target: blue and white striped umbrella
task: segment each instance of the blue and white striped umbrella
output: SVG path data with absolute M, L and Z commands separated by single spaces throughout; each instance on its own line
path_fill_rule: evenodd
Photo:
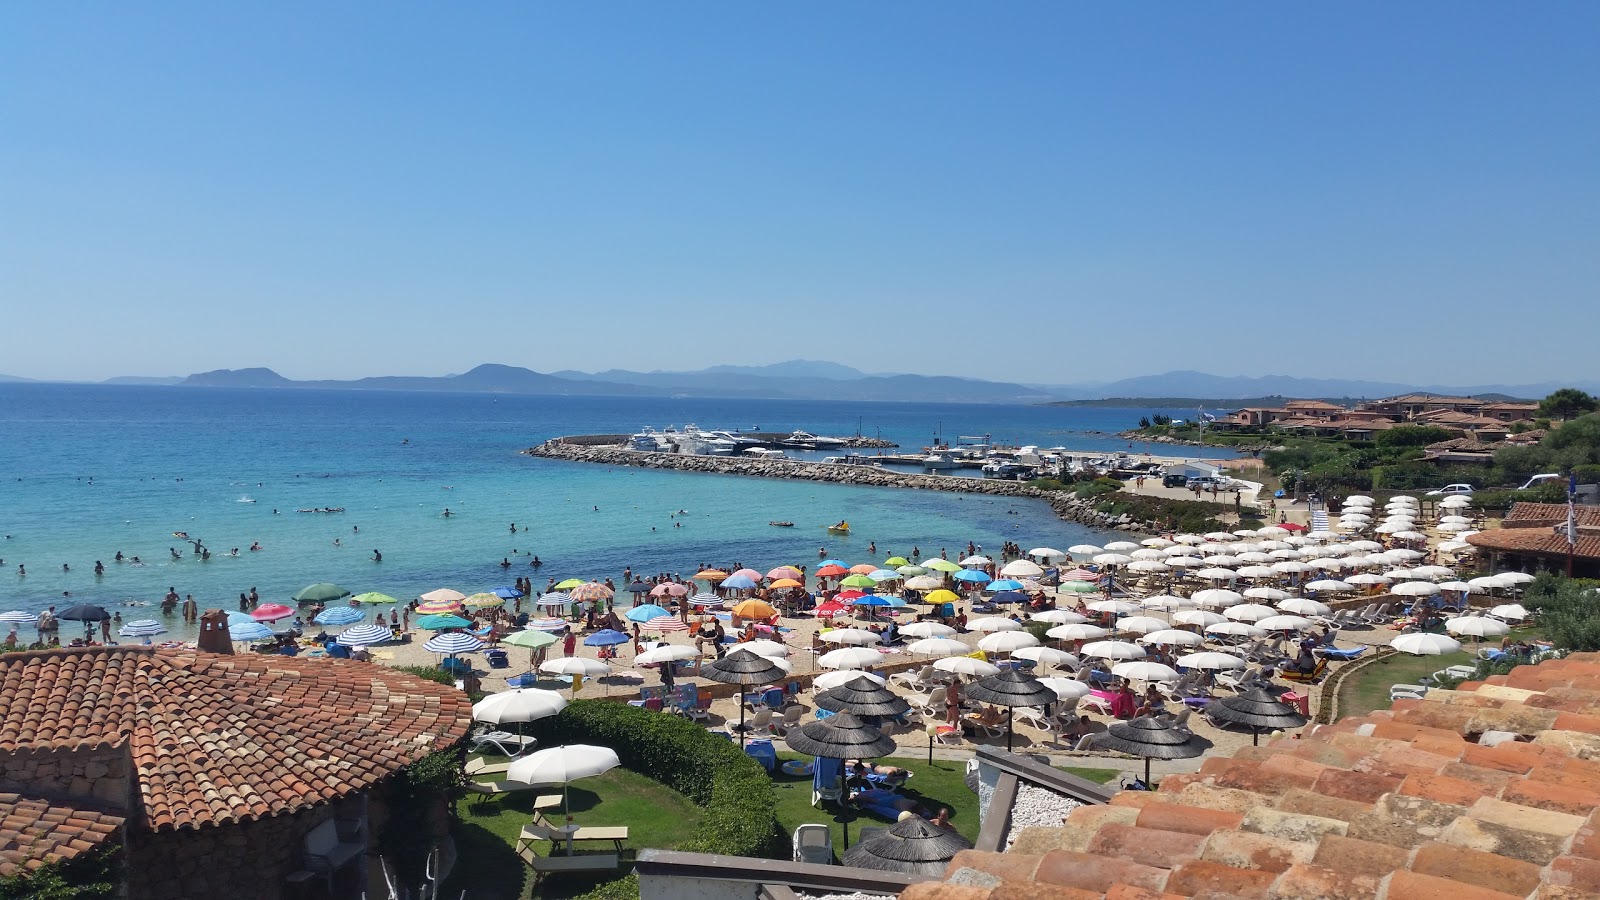
M 424 649 L 432 653 L 452 654 L 474 652 L 481 649 L 484 645 L 482 641 L 470 634 L 462 632 L 447 632 L 439 634 L 425 642 Z
M 318 614 L 313 620 L 318 624 L 332 626 L 348 625 L 361 621 L 365 618 L 365 614 L 359 610 L 348 606 L 329 608 Z
M 273 631 L 263 623 L 251 621 L 253 622 L 231 625 L 229 629 L 231 641 L 248 642 L 267 640 L 273 638 Z
M 563 592 L 552 592 L 540 596 L 535 605 L 543 607 L 559 607 L 568 605 L 572 602 L 570 596 Z
M 390 628 L 375 624 L 366 624 L 353 627 L 346 630 L 337 637 L 337 643 L 348 646 L 363 646 L 382 643 L 392 639 L 392 632 Z
M 239 625 L 250 624 L 260 624 L 247 613 L 243 612 L 225 611 L 229 628 Z
M 18 610 L 19 611 L 10 611 L 0 614 L 0 623 L 9 624 L 36 624 L 37 620 L 36 614 Z
M 122 637 L 148 637 L 164 633 L 168 630 L 164 624 L 155 620 L 139 620 L 127 622 L 117 633 Z

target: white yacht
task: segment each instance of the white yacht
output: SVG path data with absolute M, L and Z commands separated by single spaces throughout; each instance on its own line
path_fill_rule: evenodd
M 768 460 L 775 459 L 787 459 L 786 455 L 782 450 L 758 447 L 750 447 L 744 449 L 742 453 L 753 458 Z
M 947 450 L 935 450 L 924 456 L 921 461 L 922 467 L 929 470 L 952 470 L 957 468 L 957 460 L 953 453 Z

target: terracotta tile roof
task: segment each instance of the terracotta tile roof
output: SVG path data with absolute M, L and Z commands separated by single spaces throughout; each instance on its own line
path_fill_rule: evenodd
M 1468 536 L 1467 541 L 1480 548 L 1502 551 L 1564 556 L 1569 551 L 1565 527 L 1568 511 L 1566 504 L 1554 504 L 1519 502 L 1514 505 L 1502 522 L 1503 527 L 1484 531 Z M 1580 505 L 1574 510 L 1578 531 L 1574 555 L 1583 558 L 1600 558 L 1600 507 Z
M 949 881 L 913 885 L 901 900 L 1008 900 L 1021 897 L 1138 900 L 1227 897 L 1320 900 L 1563 900 L 1600 897 L 1600 654 L 1579 654 L 1395 704 L 1393 709 L 1341 721 L 1305 734 L 1207 759 L 1197 774 L 1167 777 L 1156 792 L 1121 792 L 1108 805 L 1078 807 L 1056 828 L 1024 828 L 1009 853 L 962 852 L 950 863 Z M 1516 739 L 1489 747 L 1476 742 L 1488 731 L 1510 732 Z
M 0 877 L 10 877 L 23 870 L 35 868 L 45 863 L 70 859 L 116 835 L 124 821 L 121 817 L 99 811 L 76 808 L 14 793 L 0 792 Z
M 142 647 L 19 652 L 0 656 L 0 767 L 7 752 L 22 749 L 61 749 L 126 745 L 130 753 L 147 826 L 158 830 L 226 823 L 289 812 L 365 788 L 429 752 L 459 742 L 471 726 L 470 704 L 463 693 L 380 666 L 352 661 L 271 656 L 233 656 Z

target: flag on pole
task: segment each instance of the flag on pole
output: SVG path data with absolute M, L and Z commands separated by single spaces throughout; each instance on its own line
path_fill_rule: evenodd
M 1577 543 L 1577 530 L 1575 510 L 1575 501 L 1577 489 L 1576 473 L 1569 473 L 1569 480 L 1567 529 L 1566 535 L 1570 553 Z

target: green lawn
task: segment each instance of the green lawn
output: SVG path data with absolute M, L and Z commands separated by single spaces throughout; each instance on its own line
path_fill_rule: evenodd
M 574 782 L 567 793 L 574 822 L 581 825 L 629 826 L 630 836 L 624 856 L 624 865 L 640 847 L 671 849 L 694 833 L 703 810 L 666 786 L 620 767 L 599 776 Z M 464 889 L 473 900 L 524 897 L 526 890 L 526 867 L 513 850 L 521 827 L 532 820 L 533 791 L 496 797 L 476 808 L 468 798 L 459 805 L 462 821 L 454 831 L 461 860 L 441 896 L 458 896 Z M 538 893 L 544 898 L 564 898 L 583 893 L 610 877 L 570 876 L 545 878 Z M 536 853 L 549 855 L 549 844 L 535 843 Z M 560 810 L 545 813 L 553 821 L 560 819 Z
M 1412 656 L 1408 654 L 1392 654 L 1384 661 L 1371 663 L 1341 684 L 1338 695 L 1338 710 L 1341 718 L 1361 715 L 1390 707 L 1389 689 L 1392 684 L 1418 683 L 1419 679 L 1453 665 L 1475 666 L 1478 649 L 1498 647 L 1498 639 L 1489 642 L 1477 643 L 1469 640 L 1463 642 L 1463 652 L 1441 656 Z M 1539 636 L 1535 628 L 1512 629 L 1510 636 L 1513 640 L 1530 640 Z

